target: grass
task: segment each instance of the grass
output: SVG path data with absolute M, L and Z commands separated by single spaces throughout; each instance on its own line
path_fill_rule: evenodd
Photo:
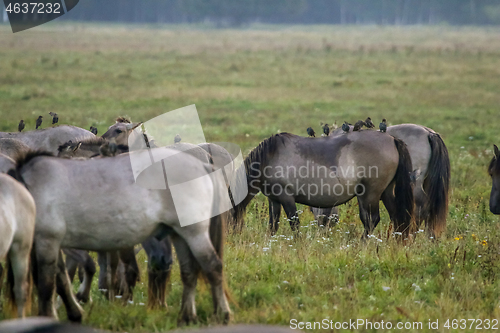
M 308 125 L 319 130 L 319 122 L 340 124 L 345 120 L 352 122 L 370 115 L 375 121 L 386 117 L 391 124 L 416 123 L 430 127 L 442 134 L 450 153 L 452 172 L 450 208 L 447 231 L 439 242 L 429 241 L 421 232 L 410 246 L 397 245 L 387 234 L 389 223 L 385 209 L 374 237 L 364 246 L 359 241 L 362 230 L 355 202 L 341 207 L 340 223 L 328 231 L 314 224 L 312 216 L 303 206 L 301 236 L 295 239 L 284 219 L 278 234 L 273 238 L 266 233 L 268 216 L 266 199 L 260 194 L 249 206 L 244 231 L 227 237 L 225 272 L 233 298 L 234 323 L 261 323 L 289 325 L 291 319 L 306 321 L 364 319 L 374 322 L 423 322 L 423 330 L 429 331 L 428 322 L 439 320 L 439 332 L 452 331 L 443 327 L 447 319 L 500 319 L 499 218 L 490 213 L 488 207 L 490 180 L 485 170 L 492 155 L 492 143 L 499 143 L 498 118 L 500 111 L 500 41 L 497 28 L 418 27 L 414 28 L 375 27 L 304 27 L 260 26 L 243 30 L 213 30 L 200 26 L 145 26 L 49 24 L 32 31 L 11 34 L 6 26 L 0 26 L 0 131 L 14 131 L 22 117 L 32 129 L 37 116 L 53 111 L 59 114 L 60 122 L 87 128 L 94 124 L 102 134 L 118 115 L 126 115 L 138 122 L 189 104 L 196 104 L 207 140 L 239 143 L 245 155 L 262 140 L 275 133 L 285 131 L 304 135 Z M 168 310 L 149 311 L 138 303 L 146 303 L 146 258 L 140 253 L 142 280 L 136 289 L 134 306 L 107 302 L 93 285 L 93 305 L 86 305 L 85 324 L 98 328 L 131 332 L 158 332 L 175 328 L 181 295 L 181 285 L 177 264 L 174 269 Z M 199 326 L 214 325 L 209 288 L 201 282 L 197 299 Z M 358 331 L 371 331 L 363 326 Z

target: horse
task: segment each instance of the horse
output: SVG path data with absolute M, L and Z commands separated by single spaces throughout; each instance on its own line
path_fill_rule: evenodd
M 414 124 L 401 124 L 387 127 L 387 134 L 391 135 L 403 141 L 407 146 L 411 157 L 413 169 L 415 208 L 415 217 L 417 226 L 419 226 L 425 221 L 427 234 L 431 237 L 437 237 L 445 230 L 448 211 L 448 201 L 450 177 L 450 163 L 447 149 L 440 135 L 432 129 L 422 126 Z M 342 129 L 337 129 L 329 135 L 334 137 L 345 135 Z M 321 211 L 318 213 L 327 215 L 328 212 Z M 335 210 L 331 212 L 338 215 L 338 210 Z
M 25 307 L 31 288 L 31 283 L 29 278 L 30 254 L 32 247 L 35 224 L 36 209 L 34 199 L 25 187 L 10 176 L 5 174 L 0 174 L 0 260 L 7 259 L 7 276 L 9 293 L 8 294 L 9 302 L 20 318 L 25 317 Z
M 152 237 L 145 241 L 142 245 L 148 255 L 148 307 L 153 308 L 160 306 L 166 306 L 166 290 L 170 275 L 172 256 L 171 243 L 168 237 L 162 240 Z M 226 173 L 226 184 L 229 188 L 229 182 L 233 176 L 234 168 L 232 155 L 222 146 L 212 143 L 202 143 L 197 145 L 181 142 L 176 144 L 168 145 L 167 148 L 178 150 L 189 154 L 205 163 L 211 163 L 215 171 L 220 169 Z M 119 147 L 143 140 L 145 135 L 151 147 L 156 147 L 155 141 L 149 136 L 136 130 L 142 123 L 141 122 L 133 123 L 128 119 L 124 117 L 118 117 L 115 123 L 109 127 L 107 132 L 102 135 L 102 138 L 108 140 L 114 139 Z M 231 202 L 234 204 L 232 193 L 229 193 Z
M 494 156 L 491 161 L 488 168 L 488 172 L 492 180 L 492 187 L 491 191 L 489 204 L 490 210 L 493 214 L 500 215 L 500 152 L 498 147 L 494 144 Z
M 370 235 L 380 220 L 379 209 L 379 202 L 381 198 L 389 212 L 395 231 L 407 235 L 414 215 L 414 202 L 410 174 L 412 168 L 410 156 L 405 144 L 400 140 L 383 133 L 372 131 L 359 131 L 336 137 L 306 138 L 287 133 L 276 134 L 260 143 L 245 159 L 246 181 L 249 190 L 247 196 L 235 209 L 235 221 L 241 225 L 246 206 L 260 192 L 270 199 L 269 214 L 269 221 L 271 233 L 277 232 L 282 205 L 289 220 L 292 230 L 296 230 L 300 224 L 295 203 L 299 203 L 315 207 L 333 207 L 347 202 L 356 196 L 359 204 L 360 217 L 365 228 L 363 238 Z
M 14 139 L 19 141 L 33 150 L 42 150 L 57 154 L 57 150 L 59 146 L 71 140 L 75 140 L 77 138 L 84 139 L 96 136 L 89 131 L 78 127 L 67 125 L 61 125 L 59 126 L 51 127 L 43 129 L 23 132 L 0 132 L 0 139 Z
M 190 322 L 196 320 L 195 291 L 198 272 L 202 271 L 210 283 L 216 312 L 227 322 L 231 314 L 223 285 L 223 272 L 222 253 L 224 242 L 224 229 L 227 207 L 227 190 L 224 185 L 208 176 L 213 170 L 211 165 L 203 163 L 189 155 L 166 148 L 157 148 L 123 154 L 113 157 L 84 160 L 60 159 L 41 152 L 31 153 L 17 160 L 15 174 L 29 189 L 37 205 L 36 229 L 34 245 L 38 270 L 39 315 L 58 318 L 53 305 L 54 277 L 62 281 L 62 297 L 70 321 L 81 321 L 82 311 L 73 296 L 65 268 L 60 269 L 60 247 L 84 249 L 90 251 L 112 251 L 134 246 L 152 235 L 162 238 L 166 234 L 170 234 L 180 263 L 182 280 L 184 285 L 181 310 L 179 317 L 179 322 Z M 168 170 L 168 183 L 158 183 L 157 176 L 163 174 L 161 170 Z M 160 163 L 151 164 L 151 156 Z M 133 165 L 144 171 L 138 174 Z M 181 228 L 181 223 L 188 224 Z M 166 163 L 168 167 L 161 168 Z

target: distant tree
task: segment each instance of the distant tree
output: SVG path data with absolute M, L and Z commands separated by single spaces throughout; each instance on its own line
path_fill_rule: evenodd
M 303 12 L 306 7 L 307 0 L 237 0 L 180 0 L 180 9 L 193 21 L 197 21 L 205 19 L 211 20 L 219 24 L 236 26 L 258 20 L 265 21 L 277 16 L 295 16 Z

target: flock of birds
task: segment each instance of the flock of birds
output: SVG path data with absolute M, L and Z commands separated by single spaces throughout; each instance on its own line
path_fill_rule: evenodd
M 56 124 L 59 122 L 59 118 L 57 113 L 53 112 L 49 112 L 49 114 L 52 118 L 52 125 Z M 36 123 L 36 129 L 40 129 L 38 128 L 41 127 L 43 120 L 43 116 L 41 115 L 37 118 Z M 21 132 L 25 129 L 25 124 L 24 120 L 20 120 L 18 127 L 18 131 Z M 91 132 L 95 135 L 97 135 L 98 131 L 96 127 L 92 126 L 90 128 L 90 132 Z
M 369 116 L 365 121 L 361 120 L 357 121 L 353 127 L 353 131 L 357 131 L 361 130 L 363 126 L 370 129 L 376 127 Z M 330 132 L 330 125 L 321 123 L 320 125 L 322 126 L 323 132 L 322 136 L 329 136 Z M 385 117 L 379 125 L 380 132 L 386 133 L 387 128 L 387 123 Z M 345 122 L 342 125 L 342 129 L 345 133 L 349 132 L 352 124 Z M 307 133 L 309 137 L 316 137 L 316 133 L 312 127 L 307 127 Z M 336 129 L 337 127 L 335 124 L 332 129 Z

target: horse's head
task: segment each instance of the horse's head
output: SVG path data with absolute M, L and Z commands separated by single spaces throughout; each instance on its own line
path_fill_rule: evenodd
M 134 123 L 127 119 L 120 116 L 116 121 L 116 123 L 108 128 L 108 131 L 102 135 L 102 138 L 109 140 L 114 137 L 117 145 L 129 145 L 129 135 L 134 134 L 133 130 L 142 124 L 142 122 Z
M 498 147 L 494 144 L 494 156 L 489 166 L 488 171 L 492 179 L 492 188 L 490 198 L 490 211 L 494 214 L 500 215 L 500 152 Z

